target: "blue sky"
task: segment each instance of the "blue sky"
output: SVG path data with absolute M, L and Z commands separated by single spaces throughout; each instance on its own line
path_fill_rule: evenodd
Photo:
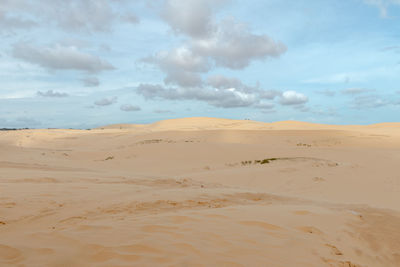
M 345 1 L 323 0 L 252 0 L 248 1 L 230 0 L 70 0 L 0 0 L 0 127 L 63 128 L 86 128 L 115 123 L 146 123 L 172 118 L 202 116 L 242 119 L 247 118 L 266 122 L 292 120 L 334 124 L 367 124 L 400 120 L 400 0 L 351 0 Z

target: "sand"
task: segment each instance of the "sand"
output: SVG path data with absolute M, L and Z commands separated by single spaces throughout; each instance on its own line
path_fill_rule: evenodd
M 0 132 L 0 266 L 350 266 L 400 266 L 400 124 L 390 123 L 362 126 L 341 126 L 314 124 L 290 121 L 273 123 L 206 118 L 188 118 L 158 122 L 147 125 L 112 125 L 90 130 L 25 130 Z

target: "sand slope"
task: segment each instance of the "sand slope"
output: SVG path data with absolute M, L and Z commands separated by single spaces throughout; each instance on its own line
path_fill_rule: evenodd
M 0 132 L 0 266 L 400 266 L 400 124 L 388 123 L 365 126 L 339 126 L 292 122 L 267 123 L 207 118 L 188 118 L 158 122 L 147 125 L 113 125 L 91 130 L 31 130 Z

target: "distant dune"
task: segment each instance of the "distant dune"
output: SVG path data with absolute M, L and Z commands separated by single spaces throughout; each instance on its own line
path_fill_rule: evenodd
M 234 120 L 210 118 L 185 118 L 169 120 L 143 125 L 118 124 L 100 127 L 89 131 L 60 129 L 40 130 L 0 131 L 0 266 L 343 266 L 350 267 L 373 266 L 400 266 L 400 177 L 399 173 L 400 151 L 400 123 L 385 123 L 363 126 L 326 125 L 291 121 L 268 123 L 245 120 Z
M 149 124 L 116 124 L 99 127 L 96 129 L 130 129 L 137 130 L 160 131 L 187 130 L 315 130 L 332 129 L 345 130 L 373 128 L 391 128 L 400 129 L 400 123 L 383 123 L 367 125 L 333 125 L 312 123 L 296 121 L 284 121 L 269 123 L 247 120 L 238 120 L 203 117 L 192 117 L 186 118 L 165 120 Z

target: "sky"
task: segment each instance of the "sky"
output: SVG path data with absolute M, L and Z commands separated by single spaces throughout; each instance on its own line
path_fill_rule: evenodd
M 0 0 L 0 128 L 88 128 L 117 123 L 151 123 L 159 120 L 187 117 L 216 117 L 236 119 L 248 119 L 267 122 L 290 120 L 332 124 L 366 124 L 400 121 L 400 0 L 247 0 L 68 0 Z

